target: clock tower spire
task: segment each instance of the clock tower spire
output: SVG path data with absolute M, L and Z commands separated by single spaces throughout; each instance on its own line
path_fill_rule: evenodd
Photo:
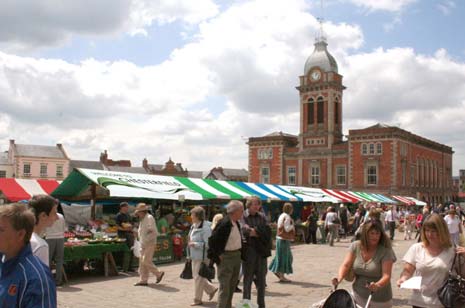
M 342 84 L 342 76 L 338 72 L 338 66 L 336 61 L 332 55 L 326 50 L 328 45 L 323 30 L 323 19 L 319 17 L 320 27 L 320 31 L 315 41 L 313 53 L 308 58 L 304 67 L 304 75 L 300 76 L 300 84 L 297 88 L 300 95 L 300 124 L 299 145 L 301 151 L 308 148 L 326 148 L 331 149 L 333 145 L 342 142 L 342 93 L 345 88 Z

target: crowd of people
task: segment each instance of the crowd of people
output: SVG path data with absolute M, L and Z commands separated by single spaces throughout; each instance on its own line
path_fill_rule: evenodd
M 338 207 L 328 206 L 320 216 L 315 207 L 307 208 L 302 219 L 306 221 L 307 230 L 303 239 L 307 243 L 317 244 L 319 237 L 324 237 L 331 247 L 342 236 L 353 235 L 349 249 L 331 283 L 336 287 L 344 280 L 352 281 L 352 296 L 358 305 L 365 306 L 370 297 L 370 307 L 377 308 L 393 307 L 392 268 L 397 259 L 392 244 L 397 232 L 403 231 L 405 240 L 419 239 L 408 250 L 402 259 L 403 271 L 395 285 L 400 286 L 411 277 L 418 276 L 422 278 L 420 287 L 412 291 L 410 303 L 414 308 L 443 307 L 436 292 L 446 279 L 457 254 L 465 255 L 463 232 L 463 212 L 452 204 L 448 207 L 439 206 L 434 208 L 426 206 L 419 212 L 413 212 L 406 208 L 398 210 L 396 206 L 370 205 L 360 205 L 351 212 L 344 204 Z M 260 198 L 254 196 L 247 199 L 245 205 L 241 201 L 233 200 L 227 204 L 225 213 L 215 215 L 211 222 L 207 219 L 204 207 L 196 206 L 190 210 L 191 225 L 187 237 L 187 258 L 191 260 L 194 287 L 192 306 L 203 305 L 204 292 L 210 302 L 218 293 L 217 308 L 231 308 L 234 292 L 241 291 L 243 300 L 251 301 L 253 284 L 257 290 L 256 303 L 259 308 L 265 308 L 266 275 L 271 271 L 281 283 L 293 283 L 286 275 L 293 274 L 293 258 L 291 244 L 296 237 L 296 225 L 293 205 L 286 202 L 276 223 L 275 252 L 273 259 L 268 263 L 268 258 L 272 256 L 272 223 L 269 216 L 265 215 Z M 63 235 L 66 225 L 62 215 L 57 213 L 58 201 L 48 196 L 35 196 L 26 204 L 0 205 L 0 302 L 10 307 L 56 307 L 56 286 L 63 284 Z M 165 273 L 156 267 L 153 260 L 158 234 L 165 231 L 174 217 L 166 216 L 156 222 L 150 211 L 150 207 L 143 203 L 137 204 L 134 213 L 139 221 L 136 234 L 128 211 L 129 205 L 123 201 L 116 216 L 119 237 L 125 238 L 128 246 L 132 246 L 136 239 L 140 242 L 139 279 L 134 286 L 148 286 L 150 274 L 154 275 L 158 284 L 163 278 Z M 217 270 L 218 287 L 200 272 L 203 267 L 212 267 L 215 263 Z M 54 278 L 50 269 L 52 262 L 56 269 Z M 129 261 L 128 271 L 132 271 L 132 256 Z M 243 280 L 243 290 L 238 289 L 238 283 Z M 323 231 L 319 230 L 323 221 Z

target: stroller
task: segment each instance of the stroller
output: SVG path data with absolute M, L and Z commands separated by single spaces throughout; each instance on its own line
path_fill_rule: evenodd
M 369 308 L 372 296 L 372 294 L 369 295 L 366 305 L 362 307 L 356 304 L 352 296 L 347 290 L 343 289 L 336 289 L 336 287 L 327 298 L 319 303 L 313 305 L 312 308 Z

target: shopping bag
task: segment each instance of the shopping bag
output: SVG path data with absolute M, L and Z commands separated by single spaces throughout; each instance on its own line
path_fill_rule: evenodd
M 210 280 L 213 280 L 215 277 L 215 269 L 212 262 L 208 265 L 202 262 L 198 273 L 200 276 Z
M 185 279 L 193 279 L 192 267 L 192 263 L 190 259 L 186 259 L 185 265 L 183 270 L 181 274 L 180 273 L 180 278 Z
M 140 241 L 136 240 L 135 239 L 134 244 L 131 248 L 131 251 L 132 249 L 134 255 L 136 258 L 140 258 L 141 254 L 141 245 Z
M 316 237 L 317 241 L 321 241 L 322 239 L 322 235 L 320 229 L 318 228 L 316 232 Z
M 243 299 L 235 305 L 235 308 L 258 308 L 258 306 L 250 301 L 249 299 Z

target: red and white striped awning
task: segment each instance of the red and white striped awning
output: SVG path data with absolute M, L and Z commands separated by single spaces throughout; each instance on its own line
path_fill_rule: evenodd
M 345 203 L 356 203 L 360 201 L 362 201 L 362 199 L 346 193 L 345 192 L 331 189 L 323 189 L 323 191 L 330 195 L 342 200 L 344 204 Z
M 412 205 L 416 205 L 416 203 L 415 202 L 411 200 L 406 197 L 401 196 L 397 196 L 393 195 L 392 197 L 397 200 L 400 201 L 400 202 L 410 206 Z
M 47 180 L 39 179 L 37 180 L 31 179 L 0 178 L 0 191 L 6 199 L 12 202 L 16 202 L 22 200 L 26 200 L 30 199 L 34 195 L 41 194 L 45 194 L 49 195 L 60 185 L 60 181 L 52 180 Z

